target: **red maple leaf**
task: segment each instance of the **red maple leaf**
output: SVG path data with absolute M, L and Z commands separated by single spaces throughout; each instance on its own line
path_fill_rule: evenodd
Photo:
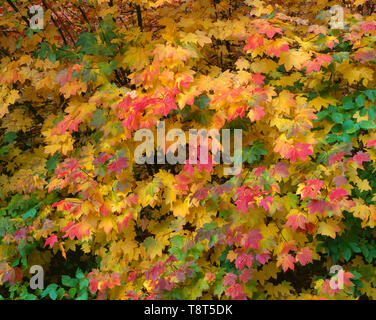
M 50 247 L 51 249 L 54 245 L 54 243 L 58 242 L 58 239 L 56 235 L 55 234 L 51 234 L 49 238 L 46 239 L 44 246 L 44 249 L 48 244 Z
M 286 43 L 279 46 L 269 46 L 267 49 L 267 55 L 272 56 L 280 57 L 281 52 L 288 52 L 289 48 L 289 45 Z
M 297 142 L 295 146 L 296 147 L 291 147 L 287 155 L 287 158 L 291 160 L 291 162 L 295 162 L 298 158 L 302 160 L 303 161 L 307 160 L 307 156 L 312 155 L 313 155 L 312 145 L 311 145 L 307 143 L 303 143 Z
M 320 190 L 324 186 L 324 182 L 322 180 L 316 179 L 311 179 L 305 181 L 306 186 L 302 188 L 302 199 L 305 199 L 309 197 L 311 198 L 315 198 Z
M 244 46 L 243 51 L 254 50 L 259 47 L 262 46 L 263 46 L 264 42 L 263 37 L 262 37 L 258 35 L 254 34 L 247 38 L 247 44 Z

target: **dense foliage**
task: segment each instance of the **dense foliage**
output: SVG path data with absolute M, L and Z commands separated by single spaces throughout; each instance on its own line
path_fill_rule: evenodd
M 376 231 L 376 182 L 375 175 L 376 115 L 375 60 L 376 25 L 373 1 L 357 0 L 350 1 L 174 0 L 87 0 L 60 0 L 52 1 L 0 0 L 0 294 L 5 299 L 331 299 L 376 298 Z M 132 137 L 140 127 L 155 130 L 158 120 L 165 120 L 166 131 L 174 128 L 243 129 L 242 171 L 238 176 L 223 175 L 224 164 L 136 164 L 133 155 L 138 143 Z M 31 290 L 29 268 L 40 264 L 45 270 L 45 289 Z M 44 8 L 44 27 L 41 31 L 31 27 L 30 2 Z M 336 3 L 344 9 L 343 28 L 332 28 L 329 10 Z M 343 267 L 344 289 L 330 286 L 332 265 Z

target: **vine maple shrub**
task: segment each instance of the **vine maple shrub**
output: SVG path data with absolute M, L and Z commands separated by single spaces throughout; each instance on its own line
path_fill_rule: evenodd
M 372 299 L 376 297 L 375 241 L 376 207 L 375 153 L 376 135 L 375 43 L 376 39 L 375 3 L 363 0 L 336 1 L 188 0 L 90 0 L 50 1 L 0 0 L 0 295 L 5 299 Z M 218 130 L 222 139 L 226 131 L 232 143 L 227 147 L 219 140 L 210 136 L 207 145 L 208 161 L 203 161 L 199 148 L 194 147 L 198 162 L 159 162 L 157 157 L 188 143 L 189 129 Z M 136 162 L 135 153 L 146 137 L 134 138 L 139 129 L 148 130 L 158 139 L 157 123 L 163 121 L 166 131 L 184 132 L 179 144 L 175 137 L 163 138 L 165 148 L 149 148 L 139 154 L 153 157 L 142 164 Z M 234 175 L 228 174 L 229 161 L 213 161 L 221 147 L 232 153 L 232 160 L 241 159 L 241 170 Z M 45 287 L 34 290 L 30 288 L 30 268 L 35 265 L 43 266 Z M 242 133 L 241 155 L 234 155 L 236 129 Z M 36 19 L 36 8 L 43 8 L 43 18 Z

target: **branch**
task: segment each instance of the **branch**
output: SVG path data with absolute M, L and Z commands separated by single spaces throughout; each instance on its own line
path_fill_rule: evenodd
M 136 5 L 137 17 L 138 25 L 141 31 L 142 33 L 143 31 L 143 27 L 142 20 L 141 9 L 140 5 Z
M 82 15 L 86 23 L 87 23 L 91 32 L 93 29 L 85 13 L 80 6 L 75 6 L 78 8 Z
M 68 43 L 61 29 L 58 25 L 56 21 L 51 14 L 51 19 L 58 30 L 63 40 L 65 45 L 68 45 Z M 46 10 L 51 9 L 51 10 L 55 15 L 57 18 L 58 16 L 55 11 L 51 8 L 48 7 L 45 1 L 46 0 L 42 0 L 42 2 Z M 62 26 L 63 28 L 63 23 Z
M 30 22 L 28 18 L 22 15 L 17 7 L 13 4 L 12 0 L 6 0 L 9 5 L 18 13 L 20 13 L 22 18 L 26 23 L 30 28 Z

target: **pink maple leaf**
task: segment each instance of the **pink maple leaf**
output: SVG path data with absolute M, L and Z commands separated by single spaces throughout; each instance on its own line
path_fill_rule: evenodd
M 308 224 L 308 219 L 303 215 L 292 215 L 288 217 L 286 224 L 286 226 L 290 226 L 291 227 L 293 231 L 295 231 L 299 228 L 303 230 L 307 229 L 306 228 L 305 226 L 307 222 Z
M 362 23 L 361 28 L 364 32 L 367 32 L 372 30 L 376 30 L 376 25 L 373 21 L 370 21 Z
M 375 145 L 376 143 L 376 139 L 372 140 L 370 140 L 366 142 L 366 147 L 371 147 Z
M 261 234 L 259 229 L 253 229 L 247 234 L 243 236 L 242 241 L 244 248 L 247 250 L 251 247 L 256 250 L 258 250 L 259 245 L 259 241 L 264 238 L 263 237 Z
M 319 212 L 319 213 L 323 214 L 326 207 L 326 202 L 323 200 L 311 199 L 310 203 L 307 206 L 308 209 L 310 209 L 310 214 L 314 214 L 315 212 Z
M 246 283 L 251 279 L 252 279 L 252 275 L 253 271 L 250 269 L 245 269 L 241 274 L 239 277 L 239 279 L 241 282 Z
M 312 250 L 307 247 L 303 247 L 296 255 L 296 261 L 300 262 L 300 264 L 304 266 L 305 265 L 309 262 L 312 263 L 312 254 L 313 254 Z
M 346 154 L 341 152 L 341 153 L 334 154 L 329 157 L 328 159 L 329 165 L 331 165 L 342 160 L 342 157 Z
M 342 188 L 336 188 L 336 189 L 331 191 L 330 196 L 330 200 L 332 201 L 338 199 L 339 199 L 348 195 L 348 191 Z
M 269 211 L 271 204 L 272 206 L 273 201 L 273 197 L 272 196 L 268 196 L 264 199 L 261 199 L 259 206 L 261 206 L 267 211 Z
M 256 255 L 256 260 L 262 264 L 263 266 L 266 262 L 266 261 L 270 259 L 270 255 L 269 251 L 264 251 L 266 252 L 262 252 Z
M 368 162 L 372 161 L 370 159 L 370 155 L 367 153 L 365 153 L 361 151 L 359 152 L 353 157 L 353 161 L 354 161 L 359 164 L 362 164 L 364 162 Z
M 236 283 L 237 275 L 234 274 L 230 272 L 231 273 L 226 274 L 223 278 L 223 284 L 226 285 L 234 285 Z
M 274 169 L 271 170 L 271 175 L 274 176 L 276 174 L 278 174 L 282 176 L 283 177 L 288 177 L 289 175 L 288 168 L 289 170 L 289 164 L 283 163 L 284 162 L 279 162 L 274 165 Z
M 251 121 L 257 121 L 261 119 L 261 118 L 265 116 L 264 107 L 260 106 L 262 107 L 256 107 L 250 110 L 248 115 Z
M 243 292 L 242 287 L 240 284 L 234 284 L 227 288 L 225 294 L 232 297 L 232 299 L 237 300 L 243 300 L 246 298 L 246 294 Z
M 235 261 L 235 266 L 238 270 L 242 270 L 245 266 L 251 267 L 254 259 L 253 255 L 249 254 L 241 253 L 240 255 L 239 253 Z
M 121 170 L 127 167 L 128 167 L 128 163 L 127 158 L 123 157 L 120 158 L 111 162 L 108 166 L 108 172 L 110 173 L 115 172 L 118 174 L 120 174 Z

